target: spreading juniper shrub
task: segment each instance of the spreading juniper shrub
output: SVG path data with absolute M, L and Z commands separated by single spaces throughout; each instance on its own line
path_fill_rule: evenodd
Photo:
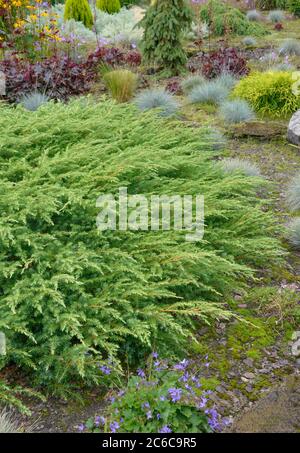
M 164 356 L 174 356 L 179 351 L 185 351 L 198 323 L 210 323 L 233 316 L 223 304 L 228 294 L 245 288 L 246 282 L 255 277 L 257 268 L 279 264 L 282 253 L 280 245 L 274 236 L 278 229 L 272 216 L 260 209 L 261 202 L 257 198 L 257 179 L 239 174 L 225 174 L 215 165 L 211 131 L 191 128 L 174 120 L 159 118 L 156 112 L 138 112 L 134 105 L 103 101 L 99 104 L 90 99 L 75 99 L 66 104 L 49 102 L 35 112 L 29 112 L 21 108 L 13 109 L 1 104 L 0 187 L 1 194 L 0 243 L 0 330 L 7 336 L 7 353 L 0 369 L 10 363 L 27 372 L 33 384 L 37 384 L 56 394 L 65 396 L 77 386 L 103 385 L 103 374 L 99 368 L 107 358 L 112 358 L 116 369 L 138 362 L 154 347 Z M 205 240 L 194 243 L 185 240 L 186 231 L 125 231 L 115 230 L 99 231 L 95 222 L 100 211 L 96 204 L 99 194 L 118 195 L 120 187 L 127 187 L 129 194 L 143 193 L 150 201 L 152 193 L 161 195 L 178 193 L 205 196 Z

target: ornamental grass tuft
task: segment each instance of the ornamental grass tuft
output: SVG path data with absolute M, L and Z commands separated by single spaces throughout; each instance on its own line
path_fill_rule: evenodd
M 240 172 L 246 175 L 247 176 L 259 177 L 261 175 L 260 170 L 257 166 L 249 161 L 244 159 L 232 158 L 228 158 L 223 160 L 220 164 L 222 169 L 225 173 L 229 173 Z
M 205 83 L 205 79 L 204 76 L 200 75 L 192 75 L 183 80 L 181 84 L 181 87 L 183 91 L 186 95 L 190 93 L 194 88 Z
M 160 116 L 171 116 L 175 114 L 179 108 L 179 104 L 176 100 L 172 94 L 163 89 L 159 88 L 155 88 L 153 89 L 148 89 L 143 91 L 137 95 L 134 102 L 138 109 L 142 111 L 147 111 L 153 109 L 159 109 Z
M 296 39 L 290 38 L 291 39 L 286 39 L 281 45 L 279 49 L 279 53 L 280 55 L 291 56 L 300 56 L 300 41 Z
M 107 88 L 111 92 L 112 98 L 119 102 L 126 102 L 130 100 L 133 96 L 137 86 L 137 82 L 138 78 L 136 74 L 126 69 L 119 69 L 107 72 L 103 75 L 103 79 Z
M 293 247 L 294 247 L 298 250 L 300 250 L 300 217 L 296 217 L 298 218 L 295 218 L 289 223 L 287 231 L 287 238 Z
M 272 10 L 274 11 L 270 11 L 270 12 L 268 15 L 268 20 L 273 23 L 280 23 L 284 21 L 285 20 L 285 16 L 283 11 L 279 10 Z
M 41 106 L 45 104 L 49 101 L 49 97 L 45 94 L 36 91 L 31 93 L 22 95 L 19 100 L 19 102 L 26 110 L 30 111 L 34 111 L 38 110 Z
M 255 119 L 255 114 L 248 102 L 244 100 L 236 99 L 237 100 L 227 101 L 220 105 L 219 113 L 225 122 L 230 124 L 239 123 L 250 121 Z
M 287 192 L 286 198 L 288 207 L 292 211 L 296 211 L 300 210 L 300 173 L 295 176 L 292 179 L 288 187 Z
M 246 16 L 249 21 L 251 21 L 256 22 L 261 20 L 262 18 L 261 13 L 259 11 L 255 10 L 251 10 L 247 12 Z
M 191 104 L 195 104 L 197 103 L 219 105 L 228 97 L 229 93 L 229 89 L 225 86 L 223 82 L 218 80 L 214 80 L 212 81 L 208 81 L 192 89 L 188 96 L 188 99 Z

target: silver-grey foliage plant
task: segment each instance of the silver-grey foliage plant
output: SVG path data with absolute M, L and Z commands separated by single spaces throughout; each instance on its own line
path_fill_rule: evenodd
M 300 249 L 300 217 L 296 217 L 298 218 L 295 218 L 290 222 L 288 226 L 287 237 L 289 241 L 295 248 Z
M 207 139 L 209 143 L 213 150 L 217 150 L 224 149 L 225 145 L 226 147 L 227 140 L 223 133 L 217 129 L 209 128 L 208 131 L 208 135 Z
M 248 47 L 252 47 L 256 46 L 257 42 L 256 39 L 250 36 L 246 37 L 242 41 L 244 45 Z
M 199 75 L 193 75 L 188 77 L 182 81 L 181 86 L 182 89 L 185 94 L 187 94 L 196 87 L 202 85 L 204 82 L 205 84 L 205 78 L 201 75 L 197 74 Z
M 222 117 L 226 123 L 238 123 L 250 121 L 255 119 L 255 114 L 253 110 L 247 101 L 238 99 L 237 100 L 227 101 L 223 103 L 220 107 L 219 112 Z
M 144 111 L 157 108 L 160 109 L 160 116 L 170 116 L 175 114 L 179 107 L 179 103 L 174 99 L 173 95 L 169 93 L 163 89 L 158 88 L 156 89 L 149 89 L 145 90 L 138 95 L 136 97 L 134 101 L 139 110 Z
M 291 211 L 296 211 L 300 210 L 300 173 L 295 176 L 292 179 L 288 187 L 286 196 L 287 204 Z
M 272 12 L 271 10 L 268 16 L 268 20 L 272 22 L 273 23 L 279 23 L 284 21 L 285 17 L 284 13 L 280 10 L 273 10 Z
M 45 104 L 49 101 L 49 97 L 45 94 L 38 92 L 31 92 L 33 93 L 25 94 L 20 98 L 19 102 L 25 109 L 33 112 L 34 111 L 38 110 L 41 106 Z
M 279 54 L 281 55 L 300 56 L 300 41 L 296 39 L 290 38 L 292 39 L 286 39 L 281 45 L 279 49 Z
M 196 103 L 202 103 L 218 105 L 222 103 L 229 95 L 229 89 L 225 86 L 223 82 L 218 80 L 214 81 L 206 82 L 201 85 L 194 88 L 190 93 L 188 97 L 189 102 L 193 104 Z
M 247 12 L 246 16 L 249 21 L 259 21 L 261 20 L 261 16 L 260 12 L 259 12 L 256 10 L 251 10 Z
M 3 409 L 0 413 L 0 433 L 14 433 L 18 432 L 18 427 L 17 423 L 13 420 L 12 414 L 10 414 L 7 410 Z
M 236 172 L 240 172 L 247 176 L 256 177 L 262 176 L 261 175 L 260 170 L 257 165 L 256 165 L 252 163 L 247 160 L 235 158 L 228 158 L 228 159 L 221 160 L 220 165 L 224 173 L 228 173 L 228 174 Z

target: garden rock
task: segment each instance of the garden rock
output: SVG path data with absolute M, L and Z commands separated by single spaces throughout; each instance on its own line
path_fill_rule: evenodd
M 294 332 L 292 339 L 296 341 L 292 344 L 292 355 L 297 357 L 300 356 L 300 332 Z
M 235 137 L 254 137 L 260 140 L 267 140 L 274 137 L 279 137 L 285 134 L 286 128 L 283 124 L 279 122 L 275 122 L 271 123 L 272 122 L 256 121 L 248 122 L 231 126 L 229 133 Z
M 300 110 L 298 110 L 292 117 L 289 124 L 288 129 L 288 133 L 287 135 L 288 141 L 296 145 L 300 146 Z

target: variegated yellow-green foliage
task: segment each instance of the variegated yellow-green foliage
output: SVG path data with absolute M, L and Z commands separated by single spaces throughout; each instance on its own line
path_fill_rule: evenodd
M 69 20 L 73 19 L 76 21 L 81 22 L 88 28 L 92 28 L 93 24 L 93 17 L 91 9 L 88 0 L 66 0 L 65 6 L 64 19 Z
M 118 13 L 120 11 L 121 7 L 120 0 L 97 0 L 96 2 L 97 8 L 110 14 Z
M 256 112 L 262 115 L 269 115 L 273 117 L 286 117 L 300 108 L 300 91 L 296 86 L 296 82 L 291 72 L 279 71 L 269 71 L 264 73 L 259 72 L 253 73 L 245 78 L 241 79 L 234 89 L 233 94 L 234 97 L 243 99 L 249 102 Z M 296 90 L 292 90 L 294 86 Z
M 195 321 L 206 322 L 231 315 L 221 304 L 227 295 L 243 286 L 255 275 L 258 267 L 270 266 L 280 260 L 281 248 L 274 236 L 275 228 L 272 216 L 262 211 L 256 194 L 257 178 L 246 177 L 239 173 L 225 174 L 213 159 L 211 131 L 189 128 L 182 123 L 157 117 L 155 112 L 139 113 L 134 106 L 107 101 L 97 104 L 85 99 L 77 99 L 67 105 L 47 103 L 35 112 L 28 112 L 21 106 L 14 108 L 1 106 L 0 142 L 0 258 L 0 330 L 6 334 L 7 353 L 0 364 L 14 363 L 31 373 L 32 381 L 47 386 L 48 390 L 62 392 L 69 386 L 81 382 L 87 384 L 104 382 L 98 366 L 109 356 L 117 366 L 128 356 L 137 360 L 154 347 L 162 353 L 174 353 L 193 330 Z M 198 243 L 186 242 L 183 231 L 98 231 L 96 227 L 97 197 L 101 194 L 117 194 L 120 187 L 128 187 L 128 194 L 201 194 L 205 195 L 206 229 L 204 240 Z

